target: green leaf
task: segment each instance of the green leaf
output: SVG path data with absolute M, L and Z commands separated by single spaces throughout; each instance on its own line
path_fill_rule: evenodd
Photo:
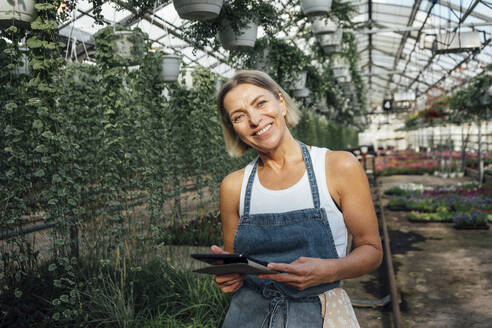
M 5 105 L 5 110 L 8 112 L 13 112 L 16 108 L 17 110 L 17 104 L 12 102 L 10 102 Z
M 42 47 L 43 43 L 41 40 L 37 39 L 37 37 L 35 36 L 33 36 L 26 41 L 26 45 L 31 49 L 36 49 Z
M 52 132 L 48 130 L 46 131 L 45 131 L 40 135 L 43 137 L 49 139 L 53 139 L 54 136 Z
M 12 34 L 17 32 L 18 30 L 16 26 L 13 25 L 11 26 L 4 31 L 9 34 L 12 33 Z
M 51 272 L 55 270 L 56 270 L 57 267 L 55 263 L 53 263 L 49 265 L 48 270 Z
M 46 174 L 45 173 L 43 169 L 38 169 L 35 173 L 34 171 L 34 176 L 38 177 L 42 177 Z
M 47 147 L 44 145 L 38 145 L 34 150 L 35 152 L 46 153 L 49 151 Z
M 48 202 L 49 205 L 56 205 L 58 201 L 57 199 L 50 199 Z
M 40 130 L 43 128 L 43 122 L 39 120 L 34 120 L 33 123 L 33 128 Z
M 35 9 L 37 9 L 39 11 L 49 10 L 54 8 L 54 6 L 52 4 L 48 3 L 39 3 L 34 5 Z

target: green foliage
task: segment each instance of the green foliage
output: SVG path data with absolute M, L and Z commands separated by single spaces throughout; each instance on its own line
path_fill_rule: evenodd
M 167 239 L 166 243 L 172 245 L 181 245 L 204 246 L 210 246 L 214 244 L 218 245 L 222 244 L 222 226 L 219 214 L 209 214 L 209 215 L 190 220 L 178 225 L 173 226 L 166 230 L 165 238 Z
M 454 213 L 450 212 L 448 208 L 444 206 L 440 206 L 436 208 L 436 212 L 418 212 L 412 211 L 409 216 L 409 220 L 413 222 L 451 222 Z
M 322 147 L 326 147 L 335 150 L 343 150 L 353 148 L 357 143 L 357 132 L 351 128 L 328 121 L 324 116 L 304 110 L 300 122 L 292 131 L 295 137 L 307 144 Z
M 385 196 L 386 195 L 399 196 L 409 196 L 413 193 L 409 191 L 401 188 L 397 186 L 394 186 L 384 191 Z

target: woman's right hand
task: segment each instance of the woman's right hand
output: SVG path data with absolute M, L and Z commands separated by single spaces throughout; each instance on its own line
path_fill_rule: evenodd
M 237 291 L 243 284 L 244 276 L 243 274 L 235 273 L 229 273 L 231 274 L 215 275 L 214 274 L 213 278 L 218 288 L 219 288 L 225 293 L 229 293 Z M 211 246 L 211 251 L 215 254 L 226 254 L 228 253 L 221 248 L 215 245 Z

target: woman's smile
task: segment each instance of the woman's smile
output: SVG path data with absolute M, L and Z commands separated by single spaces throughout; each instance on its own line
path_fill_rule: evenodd
M 272 126 L 272 123 L 269 124 L 263 128 L 253 134 L 256 136 L 261 136 L 267 132 L 268 131 L 269 131 Z

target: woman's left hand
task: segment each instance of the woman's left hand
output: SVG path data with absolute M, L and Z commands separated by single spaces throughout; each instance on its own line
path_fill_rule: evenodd
M 277 274 L 263 274 L 256 276 L 260 279 L 273 280 L 287 285 L 300 290 L 326 283 L 336 281 L 336 265 L 333 259 L 325 259 L 305 257 L 300 257 L 289 264 L 285 263 L 269 263 L 268 268 L 281 272 Z

